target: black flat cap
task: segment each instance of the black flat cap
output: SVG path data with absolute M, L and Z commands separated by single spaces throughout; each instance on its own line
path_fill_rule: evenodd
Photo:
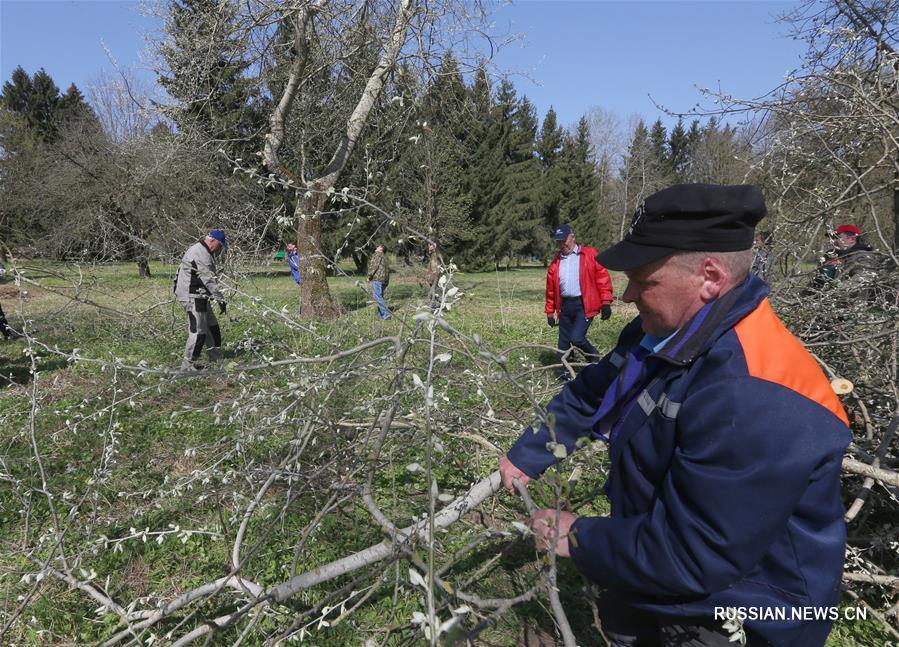
M 720 252 L 746 250 L 752 247 L 755 226 L 767 213 L 762 193 L 756 186 L 747 185 L 679 184 L 650 195 L 636 210 L 630 228 L 622 241 L 598 254 L 595 259 L 608 269 L 622 271 L 631 270 L 659 259 L 678 251 L 697 251 Z

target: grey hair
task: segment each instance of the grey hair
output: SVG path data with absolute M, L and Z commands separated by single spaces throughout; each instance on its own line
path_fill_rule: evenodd
M 721 252 L 687 251 L 677 252 L 672 256 L 678 266 L 689 272 L 696 270 L 700 262 L 706 258 L 713 258 L 723 265 L 730 277 L 731 285 L 739 285 L 749 273 L 753 258 L 753 249 L 737 251 Z

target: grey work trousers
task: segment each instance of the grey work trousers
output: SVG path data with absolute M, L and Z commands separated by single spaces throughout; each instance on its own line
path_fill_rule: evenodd
M 188 370 L 192 368 L 203 368 L 197 362 L 205 345 L 207 349 L 207 355 L 209 363 L 218 362 L 221 358 L 221 334 L 218 322 L 212 308 L 209 299 L 203 298 L 196 298 L 180 304 L 184 307 L 188 320 L 188 335 L 183 357 L 182 370 Z

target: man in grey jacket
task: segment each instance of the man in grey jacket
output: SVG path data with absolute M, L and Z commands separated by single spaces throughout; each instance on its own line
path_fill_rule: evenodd
M 221 332 L 215 315 L 209 304 L 210 298 L 218 303 L 219 310 L 223 315 L 226 310 L 226 303 L 216 278 L 216 269 L 215 256 L 228 247 L 224 231 L 216 229 L 211 231 L 204 239 L 191 246 L 182 258 L 175 281 L 174 289 L 175 297 L 185 310 L 188 318 L 188 336 L 181 370 L 200 370 L 205 367 L 197 363 L 205 343 L 209 362 L 213 363 L 221 359 Z

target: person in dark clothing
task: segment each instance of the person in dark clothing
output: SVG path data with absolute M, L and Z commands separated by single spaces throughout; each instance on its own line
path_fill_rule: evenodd
M 2 306 L 0 306 L 0 334 L 2 334 L 5 341 L 10 341 L 14 338 L 13 332 L 9 325 L 5 314 L 3 311 Z M 6 272 L 6 268 L 2 261 L 0 261 L 0 277 L 5 276 Z
M 384 299 L 384 292 L 389 284 L 390 274 L 389 262 L 386 253 L 386 246 L 383 244 L 378 244 L 368 263 L 367 274 L 371 287 L 372 294 L 378 307 L 378 318 L 384 320 L 389 319 L 392 315 Z
M 838 279 L 846 279 L 863 280 L 870 277 L 876 272 L 878 264 L 877 259 L 871 247 L 863 240 L 861 228 L 851 224 L 842 224 L 835 229 L 833 240 L 835 252 L 819 266 L 812 285 L 813 290 L 822 290 Z M 812 292 L 808 289 L 804 294 Z
M 834 608 L 839 599 L 845 546 L 845 526 L 840 491 L 841 460 L 851 436 L 845 411 L 817 362 L 781 323 L 768 300 L 769 286 L 751 273 L 753 229 L 766 212 L 763 196 L 755 186 L 676 185 L 650 196 L 637 211 L 625 240 L 598 254 L 598 263 L 626 274 L 629 282 L 621 300 L 635 305 L 640 315 L 624 328 L 612 353 L 585 369 L 548 404 L 545 424 L 525 430 L 500 463 L 502 485 L 512 493 L 517 482 L 525 484 L 592 437 L 609 444 L 610 464 L 605 490 L 612 507 L 610 517 L 579 516 L 553 508 L 535 511 L 530 523 L 541 547 L 571 559 L 580 572 L 605 590 L 597 603 L 603 628 L 613 647 L 723 646 L 732 644 L 728 610 L 748 610 L 743 626 L 750 647 L 822 647 L 830 631 L 833 616 L 803 615 L 803 610 Z
M 5 314 L 3 311 L 2 306 L 0 306 L 0 334 L 2 334 L 5 341 L 10 341 L 13 337 L 13 332 L 9 325 Z

